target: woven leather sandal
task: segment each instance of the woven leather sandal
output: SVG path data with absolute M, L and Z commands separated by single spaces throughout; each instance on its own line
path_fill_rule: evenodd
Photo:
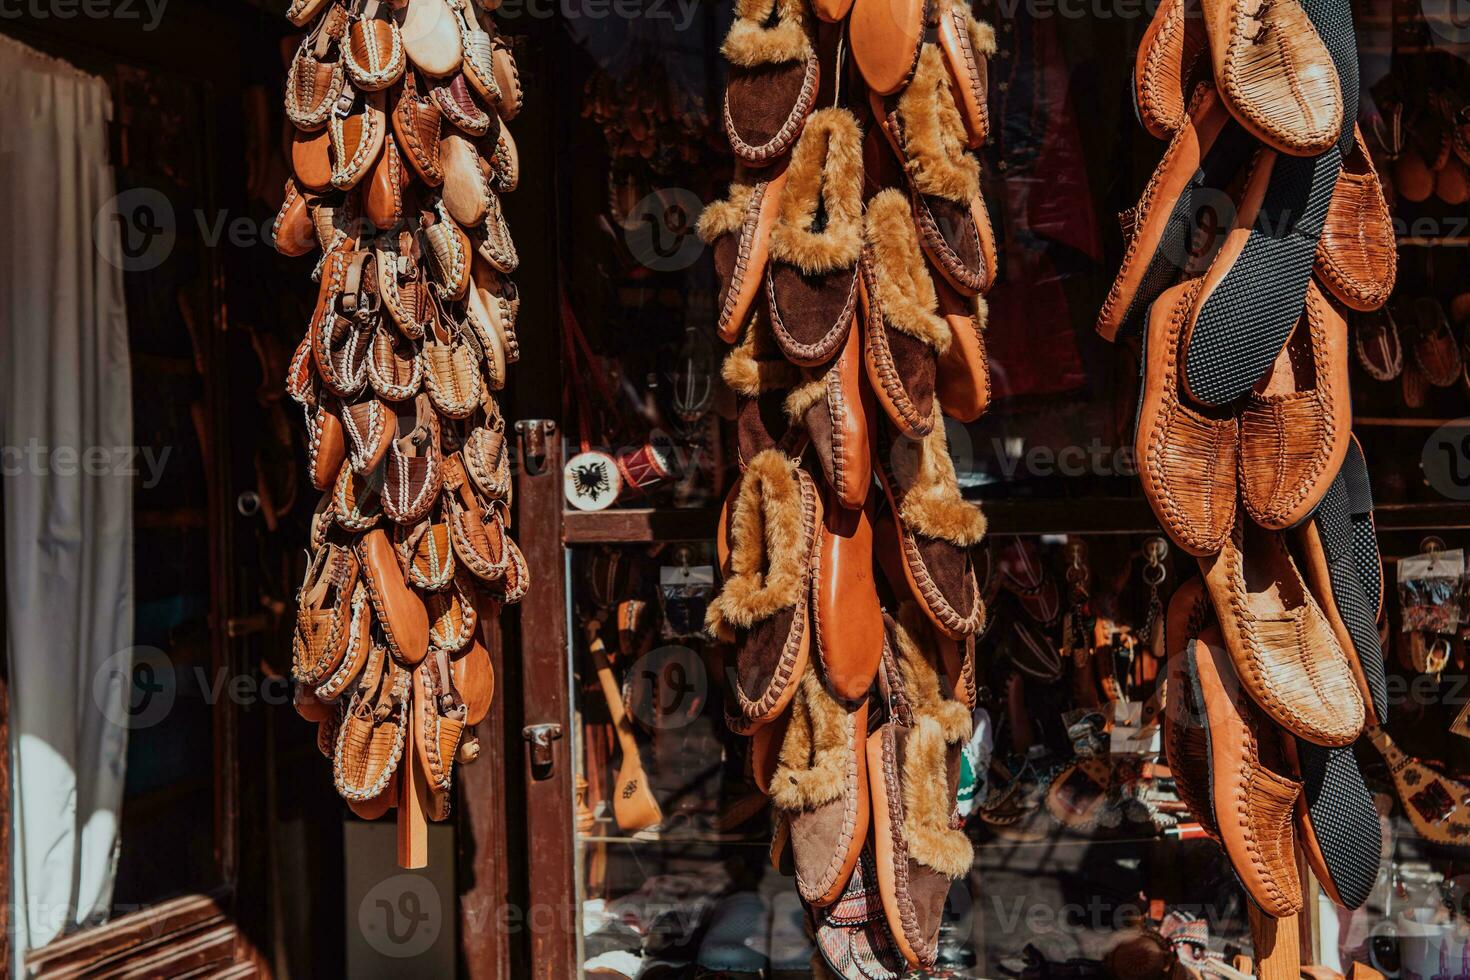
M 1140 44 L 1135 60 L 1134 79 L 1135 104 L 1140 121 L 1147 131 L 1159 139 L 1169 139 L 1188 120 L 1188 107 L 1199 82 L 1211 77 L 1212 69 L 1206 32 L 1198 10 L 1197 0 L 1164 0 L 1158 6 Z
M 1391 293 L 1396 279 L 1397 250 L 1392 219 L 1378 175 L 1373 165 L 1360 129 L 1354 126 L 1353 152 L 1344 158 L 1326 217 L 1314 262 L 1314 270 L 1320 282 L 1336 299 L 1355 310 L 1366 312 L 1382 308 Z

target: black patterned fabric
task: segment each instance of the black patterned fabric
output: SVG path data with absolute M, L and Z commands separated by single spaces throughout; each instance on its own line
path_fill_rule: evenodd
M 1334 887 L 1345 906 L 1350 909 L 1358 908 L 1366 901 L 1376 881 L 1381 857 L 1381 826 L 1372 798 L 1365 785 L 1352 747 L 1326 748 L 1298 739 L 1297 743 L 1306 808 L 1305 817 L 1310 822 Z

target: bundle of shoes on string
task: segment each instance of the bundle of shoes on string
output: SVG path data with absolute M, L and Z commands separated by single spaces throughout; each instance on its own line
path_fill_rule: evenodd
M 729 195 L 707 207 L 698 225 L 721 277 L 717 331 L 733 347 L 722 376 L 736 394 L 739 478 L 724 506 L 716 543 L 724 584 L 708 614 L 709 631 L 732 649 L 730 728 L 750 737 L 755 780 L 777 810 L 772 861 L 795 874 L 798 892 L 813 911 L 880 894 L 886 915 L 876 921 L 814 913 L 819 940 L 832 964 L 876 958 L 899 970 L 933 964 L 942 909 L 952 882 L 968 874 L 973 851 L 954 814 L 961 748 L 969 736 L 976 693 L 972 645 L 985 617 L 971 550 L 986 532 L 980 509 L 962 498 L 946 442 L 945 416 L 967 423 L 982 414 L 990 398 L 983 294 L 996 280 L 996 252 L 973 150 L 987 137 L 985 62 L 994 36 L 962 3 L 873 0 L 736 0 L 734 22 L 721 48 L 730 68 L 722 120 L 738 163 Z
M 1135 440 L 1142 485 L 1160 523 L 1177 545 L 1197 557 L 1202 576 L 1179 587 L 1168 609 L 1165 748 L 1181 797 L 1225 852 L 1255 907 L 1276 920 L 1294 916 L 1304 905 L 1298 852 L 1332 900 L 1351 909 L 1363 904 L 1377 876 L 1380 824 L 1353 752 L 1358 739 L 1385 740 L 1386 684 L 1377 622 L 1382 614 L 1383 580 L 1365 463 L 1351 431 L 1346 310 L 1369 311 L 1384 305 L 1396 279 L 1395 246 L 1389 211 L 1357 126 L 1358 69 L 1349 4 L 1337 0 L 1164 1 L 1144 38 L 1135 66 L 1137 106 L 1146 129 L 1169 144 L 1136 209 L 1125 216 L 1126 257 L 1099 318 L 1099 331 L 1111 339 L 1140 328 L 1144 376 Z M 1202 210 L 1219 220 L 1217 241 L 1201 241 Z
M 336 789 L 356 813 L 372 819 L 400 806 L 400 821 L 447 818 L 454 763 L 473 761 L 479 749 L 473 730 L 490 708 L 495 678 L 480 632 L 504 604 L 520 601 L 530 584 L 525 561 L 510 534 L 511 479 L 505 423 L 494 396 L 516 359 L 516 254 L 498 198 L 518 184 L 517 149 L 505 124 L 518 113 L 522 98 L 516 63 L 486 11 L 470 0 L 294 0 L 286 16 L 306 32 L 289 70 L 286 98 L 293 174 L 274 227 L 275 246 L 289 256 L 321 252 L 313 274 L 320 288 L 314 314 L 288 370 L 287 391 L 306 413 L 311 481 L 324 495 L 312 521 L 309 568 L 300 591 L 292 660 L 298 713 L 319 725 L 318 746 L 330 760 Z

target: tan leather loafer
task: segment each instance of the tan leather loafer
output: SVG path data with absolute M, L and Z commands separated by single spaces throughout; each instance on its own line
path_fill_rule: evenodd
M 1318 245 L 1314 267 L 1317 277 L 1336 299 L 1353 309 L 1363 312 L 1379 309 L 1386 303 L 1396 280 L 1397 252 L 1392 218 L 1383 193 L 1383 188 L 1360 130 L 1354 127 L 1354 151 L 1344 159 Z
M 1157 7 L 1136 55 L 1134 74 L 1135 98 L 1139 117 L 1146 130 L 1159 139 L 1169 139 L 1187 121 L 1189 104 L 1197 84 L 1212 74 L 1207 35 L 1196 3 L 1191 0 L 1164 0 Z

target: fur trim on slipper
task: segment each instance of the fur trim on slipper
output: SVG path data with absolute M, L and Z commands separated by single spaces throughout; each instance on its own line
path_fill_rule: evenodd
M 948 324 L 937 313 L 937 296 L 919 244 L 908 201 L 899 190 L 891 188 L 879 193 L 868 203 L 865 236 L 877 293 L 875 297 L 887 322 L 896 329 L 927 343 L 941 355 L 948 350 L 952 337 Z
M 948 541 L 959 547 L 970 547 L 978 543 L 986 533 L 987 521 L 979 506 L 962 498 L 952 460 L 948 452 L 944 421 L 940 407 L 936 400 L 934 427 L 919 445 L 917 470 L 912 483 L 902 501 L 900 512 L 906 527 L 927 537 Z
M 726 199 L 713 201 L 704 208 L 697 222 L 696 231 L 702 241 L 707 244 L 711 244 L 724 234 L 738 234 L 743 226 L 754 189 L 750 184 L 731 183 Z
M 905 691 L 913 711 L 933 718 L 940 726 L 946 745 L 968 739 L 972 732 L 972 718 L 961 702 L 946 698 L 941 694 L 938 674 L 929 652 L 938 640 L 932 622 L 915 601 L 907 600 L 900 605 L 895 632 L 899 653 L 898 660 L 904 681 Z
M 739 0 L 736 5 L 736 18 L 721 48 L 723 55 L 734 65 L 748 68 L 804 60 L 810 56 L 812 48 L 806 24 L 807 17 L 805 0 Z M 774 9 L 777 23 L 769 27 L 764 26 L 770 19 Z
M 824 373 L 813 376 L 811 372 L 805 372 L 807 378 L 792 389 L 784 401 L 784 411 L 789 422 L 793 425 L 803 424 L 806 412 L 814 405 L 825 400 L 827 391 L 827 379 Z
M 836 107 L 817 111 L 809 117 L 792 153 L 776 222 L 770 234 L 770 258 L 790 264 L 809 275 L 823 274 L 853 266 L 862 250 L 862 218 L 861 187 L 863 175 L 862 142 L 856 121 L 850 112 Z M 818 231 L 812 229 L 820 203 L 825 210 L 825 225 Z
M 746 629 L 803 600 L 810 539 L 805 523 L 801 485 L 796 474 L 797 465 L 777 449 L 767 449 L 751 459 L 742 478 L 731 520 L 731 573 L 718 597 L 707 608 L 706 626 L 713 635 L 727 641 L 733 638 L 735 629 Z
M 973 16 L 969 15 L 967 24 L 971 45 L 976 54 L 988 57 L 995 55 L 997 48 L 994 28 L 989 23 L 980 21 Z
M 897 109 L 901 127 L 906 169 L 913 188 L 921 194 L 958 202 L 967 202 L 980 194 L 978 160 L 968 152 L 965 128 L 949 87 L 949 78 L 939 47 L 925 44 L 914 78 L 899 99 Z
M 777 808 L 790 811 L 814 810 L 839 798 L 846 788 L 852 748 L 845 712 L 824 688 L 815 671 L 809 670 L 804 674 L 791 708 L 792 713 L 779 756 L 779 761 L 770 782 L 772 801 Z
M 725 358 L 721 370 L 721 375 L 727 386 L 738 395 L 755 398 L 768 391 L 795 386 L 802 381 L 802 371 L 782 358 L 776 346 L 763 312 L 758 310 L 749 323 L 740 341 Z

